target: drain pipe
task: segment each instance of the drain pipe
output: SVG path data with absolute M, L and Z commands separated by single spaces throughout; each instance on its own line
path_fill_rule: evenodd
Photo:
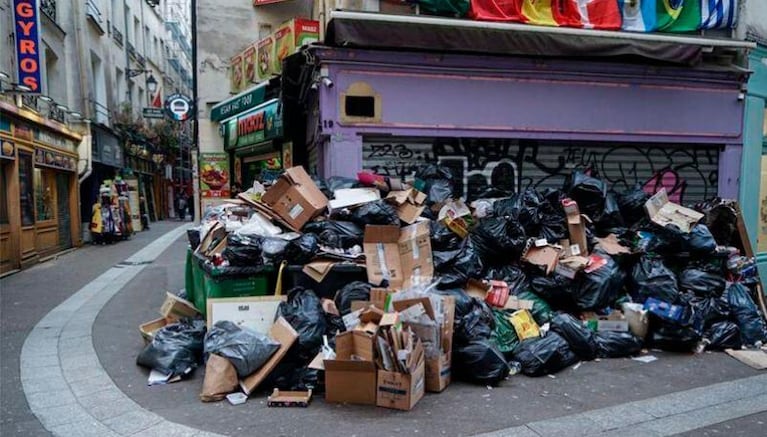
M 87 127 L 86 128 L 88 133 L 83 136 L 81 143 L 78 148 L 78 151 L 85 149 L 84 151 L 87 156 L 83 157 L 81 152 L 80 154 L 81 160 L 84 159 L 86 163 L 86 167 L 84 172 L 80 174 L 79 178 L 79 182 L 80 186 L 93 172 L 92 149 L 92 136 L 90 128 L 90 120 L 85 121 Z

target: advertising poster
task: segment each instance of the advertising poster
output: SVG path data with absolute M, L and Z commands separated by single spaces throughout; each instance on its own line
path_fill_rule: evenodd
M 140 213 L 140 200 L 138 180 L 136 179 L 126 179 L 125 181 L 128 187 L 128 199 L 129 203 L 133 228 L 135 232 L 139 232 L 143 229 L 142 227 Z
M 200 182 L 201 196 L 204 198 L 228 198 L 230 195 L 230 177 L 228 161 L 228 155 L 225 153 L 200 153 Z

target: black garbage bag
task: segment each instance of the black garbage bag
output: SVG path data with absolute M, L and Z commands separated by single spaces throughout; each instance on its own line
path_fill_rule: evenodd
M 359 281 L 355 281 L 346 285 L 336 292 L 334 299 L 337 309 L 343 317 L 351 312 L 351 305 L 352 301 L 370 301 L 370 295 L 371 285 L 367 283 Z
M 457 379 L 481 385 L 497 386 L 502 381 L 509 375 L 511 369 L 503 354 L 498 349 L 493 342 L 486 338 L 479 338 L 469 341 L 468 343 L 455 346 L 452 355 L 452 369 Z
M 454 177 L 450 169 L 446 167 L 433 164 L 426 164 L 418 169 L 415 174 L 416 182 L 416 187 L 427 195 L 427 204 L 431 205 L 444 202 L 452 198 L 454 187 Z
M 442 274 L 441 283 L 446 287 L 463 287 L 469 279 L 481 279 L 484 268 L 483 263 L 479 256 L 474 243 L 471 239 L 466 239 L 461 248 L 451 262 L 440 270 Z
M 448 297 L 453 297 L 455 300 L 455 308 L 454 319 L 458 319 L 469 313 L 473 308 L 473 298 L 466 293 L 462 288 L 441 288 L 442 284 L 440 283 L 437 288 L 432 290 L 433 293 Z
M 200 237 L 200 227 L 195 227 L 193 228 L 187 229 L 187 237 L 190 247 L 192 251 L 196 250 L 200 243 L 201 238 Z
M 527 290 L 529 287 L 527 283 L 527 277 L 522 269 L 513 265 L 506 265 L 502 266 L 491 267 L 486 270 L 484 274 L 484 279 L 503 281 L 509 286 L 510 294 L 516 295 L 519 292 Z
M 393 206 L 383 200 L 376 201 L 367 203 L 352 210 L 350 220 L 354 223 L 364 228 L 367 225 L 400 225 L 400 220 Z
M 597 356 L 601 358 L 616 358 L 629 356 L 638 354 L 642 348 L 642 339 L 629 332 L 611 331 L 604 331 L 595 333 L 595 339 L 597 346 Z
M 495 319 L 492 310 L 486 303 L 475 298 L 472 298 L 472 306 L 470 311 L 459 318 L 456 314 L 453 339 L 457 344 L 467 344 L 474 340 L 489 339 L 492 335 L 495 325 Z
M 228 261 L 230 266 L 234 266 L 243 267 L 261 265 L 263 264 L 262 251 L 263 237 L 242 235 L 235 233 L 231 233 L 228 237 L 227 242 L 227 246 L 222 253 L 222 257 Z
M 560 241 L 568 238 L 569 232 L 566 223 L 566 216 L 560 202 L 566 197 L 562 191 L 558 190 L 548 190 L 544 195 L 546 202 L 541 205 L 539 209 L 540 215 L 540 228 L 537 237 L 544 238 L 551 244 L 559 244 Z
M 521 364 L 521 372 L 529 376 L 541 376 L 555 373 L 577 362 L 578 360 L 577 356 L 573 353 L 565 339 L 555 332 L 550 332 L 544 337 L 532 338 L 523 340 L 515 350 L 513 355 L 514 359 Z
M 626 278 L 624 271 L 620 267 L 609 255 L 603 254 L 599 255 L 607 261 L 605 265 L 589 273 L 582 272 L 576 276 L 573 286 L 573 294 L 575 301 L 577 307 L 582 310 L 595 310 L 604 308 L 612 305 L 621 294 Z
M 458 235 L 438 221 L 434 220 L 430 222 L 431 240 L 431 246 L 433 251 L 452 251 L 460 249 L 462 240 Z
M 632 270 L 631 279 L 629 282 L 631 295 L 634 300 L 639 303 L 643 303 L 648 297 L 653 297 L 666 302 L 673 303 L 677 301 L 679 294 L 677 279 L 674 273 L 664 265 L 662 259 L 644 254 Z
M 455 262 L 457 258 L 461 253 L 461 249 L 449 251 L 432 251 L 433 264 L 435 272 L 440 273 L 447 273 L 451 271 Z
M 498 350 L 503 353 L 506 358 L 510 357 L 514 350 L 519 344 L 519 340 L 516 331 L 509 318 L 511 311 L 492 308 L 495 322 L 495 327 L 491 336 L 491 340 Z
M 590 219 L 596 219 L 600 217 L 604 211 L 607 193 L 607 185 L 600 179 L 587 175 L 580 171 L 575 171 L 569 177 L 565 186 L 565 190 L 572 199 L 578 204 L 580 212 L 587 215 Z
M 702 296 L 720 296 L 724 290 L 726 285 L 726 279 L 720 275 L 694 268 L 687 268 L 679 275 L 678 284 L 680 289 L 686 291 L 691 291 L 697 295 Z
M 759 341 L 763 342 L 767 341 L 767 331 L 765 331 L 765 324 L 751 296 L 747 287 L 739 283 L 730 283 L 725 292 L 725 297 L 728 301 L 732 316 L 739 326 L 743 345 L 748 346 L 753 345 Z
M 533 307 L 530 311 L 534 319 L 539 326 L 549 322 L 553 316 L 552 310 L 547 301 L 542 298 L 535 293 L 530 291 L 522 291 L 516 295 L 520 299 L 533 301 Z
M 546 301 L 552 308 L 560 310 L 573 310 L 577 309 L 574 297 L 575 295 L 575 283 L 571 279 L 556 273 L 546 276 L 532 276 L 530 280 L 530 287 L 532 291 Z
M 472 230 L 469 237 L 474 244 L 480 258 L 485 265 L 500 265 L 507 264 L 520 258 L 527 243 L 527 238 L 524 230 L 518 222 L 502 217 L 489 217 L 481 220 Z
M 593 360 L 597 355 L 597 343 L 595 337 L 595 333 L 587 327 L 578 319 L 569 314 L 560 312 L 553 317 L 550 322 L 551 331 L 555 332 L 565 339 L 573 352 L 582 360 Z
M 290 240 L 274 237 L 264 237 L 262 243 L 262 248 L 261 255 L 263 264 L 269 266 L 277 266 L 286 259 L 286 251 L 290 242 Z
M 300 237 L 290 241 L 285 250 L 285 258 L 290 264 L 299 265 L 303 265 L 308 263 L 315 257 L 319 250 L 319 238 L 316 234 L 308 233 L 304 233 Z
M 727 300 L 720 297 L 711 296 L 705 297 L 699 297 L 697 296 L 692 298 L 689 302 L 690 307 L 694 310 L 695 315 L 701 322 L 703 327 L 707 327 L 717 322 L 729 320 L 730 314 L 730 309 Z
M 282 317 L 299 333 L 295 348 L 296 355 L 302 359 L 310 360 L 316 356 L 323 342 L 323 337 L 327 329 L 326 321 L 320 298 L 311 290 L 300 287 L 294 287 L 288 294 L 287 301 L 279 303 L 277 317 Z
M 722 321 L 713 324 L 704 332 L 704 340 L 708 343 L 706 348 L 711 350 L 740 349 L 742 346 L 740 330 L 736 323 L 729 321 Z
M 307 223 L 302 229 L 304 233 L 313 233 L 318 235 L 321 244 L 332 248 L 348 249 L 356 245 L 362 246 L 364 235 L 364 229 L 354 223 L 346 221 L 326 220 Z
M 227 358 L 235 368 L 239 377 L 244 378 L 261 368 L 280 347 L 280 343 L 263 334 L 247 328 L 242 328 L 230 321 L 219 321 L 205 334 L 204 345 L 205 355 L 213 353 Z
M 536 190 L 529 188 L 520 193 L 513 194 L 510 198 L 497 200 L 493 205 L 493 212 L 496 217 L 509 219 L 519 223 L 528 235 L 538 235 L 540 230 L 542 215 L 541 208 L 545 200 Z
M 177 375 L 183 375 L 187 374 L 197 367 L 201 361 L 203 350 L 203 340 L 205 333 L 205 322 L 201 320 L 184 320 L 165 326 L 156 332 L 151 342 L 141 351 L 136 360 L 137 364 L 166 374 Z
M 644 206 L 650 196 L 642 190 L 641 185 L 637 185 L 625 191 L 617 196 L 617 201 L 620 212 L 626 225 L 633 225 L 641 221 L 646 215 Z
M 705 224 L 697 224 L 692 229 L 690 233 L 681 233 L 679 238 L 682 246 L 682 250 L 698 255 L 712 254 L 716 249 L 717 243 L 709 229 Z
M 649 317 L 649 334 L 647 340 L 650 346 L 663 350 L 683 352 L 693 351 L 702 337 L 702 333 L 697 326 L 685 326 L 665 320 L 650 312 Z
M 611 233 L 620 234 L 625 228 L 625 224 L 622 216 L 619 207 L 616 197 L 613 193 L 607 193 L 605 197 L 604 210 L 603 208 L 602 214 L 595 218 L 595 226 L 599 234 L 604 235 Z

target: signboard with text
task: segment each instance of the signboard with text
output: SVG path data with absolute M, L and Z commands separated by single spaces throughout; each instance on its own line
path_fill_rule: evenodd
M 18 83 L 29 88 L 31 93 L 40 94 L 42 90 L 40 55 L 40 26 L 38 0 L 13 0 L 13 9 Z
M 239 147 L 243 147 L 256 144 L 282 136 L 282 122 L 281 115 L 277 112 L 279 102 L 275 99 L 258 107 L 251 111 L 232 119 L 225 123 L 225 148 L 230 149 Z
M 200 182 L 201 196 L 204 198 L 228 198 L 230 195 L 230 177 L 228 159 L 228 154 L 224 153 L 200 153 L 200 174 L 199 178 Z

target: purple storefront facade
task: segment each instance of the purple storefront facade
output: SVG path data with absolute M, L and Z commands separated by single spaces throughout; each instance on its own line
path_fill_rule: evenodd
M 473 198 L 492 188 L 517 191 L 530 187 L 560 187 L 573 168 L 592 167 L 618 190 L 641 183 L 648 191 L 664 186 L 674 201 L 691 203 L 718 195 L 736 199 L 742 146 L 743 86 L 748 75 L 736 69 L 712 69 L 644 63 L 622 63 L 603 60 L 580 60 L 375 50 L 333 47 L 315 47 L 310 49 L 317 73 L 317 96 L 307 122 L 307 164 L 325 178 L 334 175 L 353 177 L 364 168 L 392 176 L 408 176 L 422 163 L 437 162 L 450 167 L 461 176 L 464 197 Z

